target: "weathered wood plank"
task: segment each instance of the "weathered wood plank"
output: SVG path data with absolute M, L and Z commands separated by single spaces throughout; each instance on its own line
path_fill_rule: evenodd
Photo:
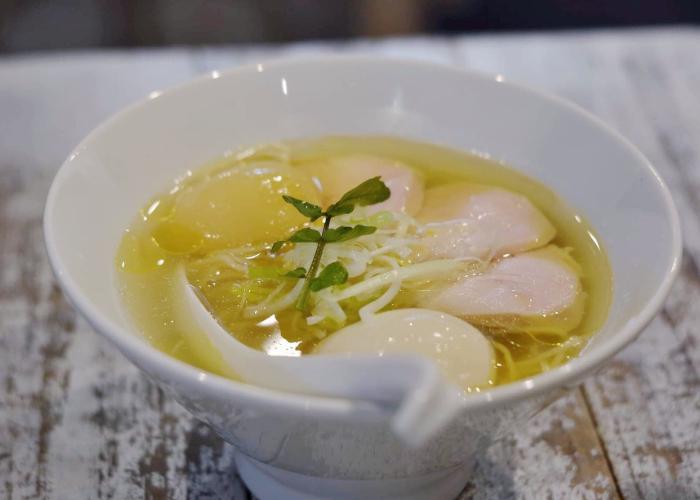
M 585 36 L 561 37 L 556 44 L 547 44 L 545 38 L 535 36 L 531 41 L 543 47 L 532 56 L 533 45 L 516 39 L 520 46 L 507 48 L 502 44 L 483 43 L 491 52 L 488 56 L 468 41 L 464 42 L 465 61 L 488 66 L 490 71 L 545 88 L 577 102 L 605 119 L 638 145 L 659 169 L 672 190 L 683 220 L 686 250 L 681 276 L 662 314 L 634 345 L 618 356 L 612 364 L 586 385 L 586 391 L 622 493 L 628 498 L 694 498 L 700 493 L 698 452 L 700 395 L 698 391 L 698 277 L 697 266 L 700 244 L 699 204 L 700 196 L 700 138 L 698 86 L 700 71 L 696 57 L 700 50 L 700 38 L 695 30 L 667 36 L 648 36 L 633 34 L 627 37 Z
M 672 190 L 683 220 L 686 250 L 680 276 L 662 314 L 640 338 L 586 386 L 622 492 L 629 498 L 696 498 L 700 491 L 700 477 L 697 472 L 700 465 L 700 432 L 698 428 L 700 404 L 698 325 L 700 289 L 697 266 L 700 247 L 700 197 L 700 156 L 697 148 L 700 138 L 697 116 L 689 118 L 688 114 L 700 108 L 699 98 L 681 90 L 686 83 L 676 72 L 681 66 L 674 47 L 686 51 L 689 45 L 700 52 L 700 37 L 685 38 L 675 45 L 645 43 L 642 47 L 610 46 L 598 59 L 599 69 L 609 75 L 609 89 L 616 90 L 595 110 L 636 142 L 660 170 Z
M 525 429 L 514 430 L 513 434 L 490 449 L 487 455 L 478 461 L 474 479 L 468 485 L 460 499 L 525 498 L 566 498 L 611 499 L 619 498 L 614 479 L 607 464 L 605 456 L 580 389 L 576 389 L 531 419 Z
M 0 372 L 3 382 L 3 413 L 8 422 L 0 428 L 0 443 L 11 448 L 6 464 L 9 489 L 19 497 L 45 496 L 52 487 L 46 480 L 51 435 L 61 419 L 62 406 L 54 403 L 61 399 L 70 381 L 70 366 L 66 363 L 65 354 L 73 339 L 75 315 L 66 305 L 45 266 L 40 225 L 40 212 L 28 211 L 22 216 L 12 213 L 16 192 L 29 191 L 22 177 L 16 172 L 5 171 L 0 182 L 0 226 L 2 233 L 0 240 L 0 310 L 2 366 Z M 24 467 L 24 463 L 33 463 L 31 468 Z M 23 446 L 29 439 L 32 446 Z
M 66 68 L 54 59 L 15 60 L 0 64 L 0 103 L 4 115 L 14 119 L 0 122 L 0 380 L 0 498 L 120 498 L 141 496 L 145 492 L 154 497 L 183 496 L 187 489 L 180 449 L 184 450 L 192 423 L 188 415 L 172 401 L 168 401 L 134 369 L 76 318 L 72 308 L 63 300 L 46 262 L 41 232 L 41 214 L 48 185 L 58 165 L 82 135 L 116 109 L 162 85 L 169 85 L 193 74 L 188 54 L 181 53 L 174 59 L 163 53 L 154 60 L 141 54 L 126 58 L 113 54 L 81 64 L 79 55 Z M 131 77 L 118 80 L 124 72 Z

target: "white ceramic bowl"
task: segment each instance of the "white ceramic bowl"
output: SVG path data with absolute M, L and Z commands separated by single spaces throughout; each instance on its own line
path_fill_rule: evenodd
M 96 129 L 75 149 L 56 176 L 47 201 L 44 223 L 49 257 L 64 292 L 94 328 L 194 414 L 208 423 L 238 450 L 238 469 L 255 493 L 264 498 L 449 498 L 459 492 L 476 449 L 514 421 L 527 415 L 559 390 L 576 383 L 635 338 L 660 307 L 677 270 L 681 247 L 678 217 L 668 190 L 653 168 L 635 148 L 592 116 L 564 101 L 494 79 L 432 64 L 369 58 L 332 57 L 255 65 L 205 77 L 129 107 Z M 125 316 L 116 293 L 114 254 L 123 231 L 148 198 L 167 187 L 174 178 L 237 147 L 290 138 L 331 134 L 389 134 L 488 154 L 547 184 L 587 217 L 599 233 L 611 259 L 616 289 L 608 321 L 579 359 L 536 377 L 469 396 L 459 421 L 420 451 L 406 449 L 392 437 L 382 412 L 368 404 L 276 392 L 220 378 L 166 356 L 141 339 Z

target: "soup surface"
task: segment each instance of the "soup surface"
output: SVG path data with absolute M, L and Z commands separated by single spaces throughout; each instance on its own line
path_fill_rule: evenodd
M 368 353 L 415 352 L 433 356 L 448 377 L 470 392 L 535 375 L 557 366 L 577 355 L 606 319 L 613 288 L 609 264 L 592 227 L 555 194 L 540 183 L 488 158 L 391 137 L 331 137 L 276 143 L 242 150 L 175 181 L 171 189 L 150 199 L 126 231 L 116 255 L 120 292 L 127 309 L 144 336 L 160 350 L 210 372 L 235 376 L 203 334 L 189 328 L 176 299 L 181 276 L 186 276 L 203 302 L 230 333 L 249 346 L 272 355 L 296 356 L 323 353 Z M 340 214 L 328 215 L 343 195 L 360 184 L 366 192 Z M 314 207 L 326 212 L 314 220 Z

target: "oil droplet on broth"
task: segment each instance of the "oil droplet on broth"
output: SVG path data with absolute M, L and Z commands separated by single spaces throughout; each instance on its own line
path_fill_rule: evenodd
M 167 252 L 178 254 L 188 254 L 197 250 L 204 244 L 204 236 L 186 225 L 171 221 L 165 221 L 156 225 L 152 233 L 152 236 L 155 242 L 159 247 Z
M 129 232 L 124 235 L 117 253 L 117 266 L 119 270 L 128 273 L 147 273 L 163 267 L 169 262 L 169 254 L 165 251 L 155 242 L 153 238 L 137 229 Z

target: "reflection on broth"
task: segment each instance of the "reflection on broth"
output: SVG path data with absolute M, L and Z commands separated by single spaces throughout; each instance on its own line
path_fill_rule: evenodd
M 122 297 L 141 332 L 159 349 L 203 369 L 229 376 L 232 372 L 203 334 L 188 329 L 175 308 L 176 272 L 183 265 L 188 279 L 220 323 L 241 342 L 272 355 L 296 356 L 323 353 L 417 353 L 433 357 L 448 378 L 470 392 L 528 377 L 560 365 L 578 354 L 604 322 L 611 299 L 612 286 L 609 265 L 591 227 L 552 192 L 539 183 L 488 159 L 431 145 L 384 137 L 336 137 L 285 142 L 248 149 L 200 170 L 147 203 L 124 235 L 116 256 Z M 390 190 L 390 198 L 368 204 L 359 203 L 327 220 L 294 205 L 285 195 L 327 211 L 349 190 L 377 176 Z M 286 240 L 301 229 L 305 235 L 324 233 L 321 252 L 316 241 L 297 241 L 272 249 L 273 242 Z M 333 278 L 317 290 L 307 290 L 314 275 Z M 318 270 L 312 277 L 314 255 L 320 256 Z M 341 232 L 360 227 L 342 238 Z

